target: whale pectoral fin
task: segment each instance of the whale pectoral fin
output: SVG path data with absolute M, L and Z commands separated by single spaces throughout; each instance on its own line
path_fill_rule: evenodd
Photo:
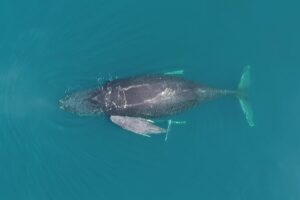
M 168 125 L 166 134 L 165 139 L 165 141 L 167 141 L 169 133 L 171 130 L 171 125 L 174 124 L 186 124 L 186 121 L 175 121 L 170 119 L 168 120 L 167 121 Z
M 150 137 L 151 134 L 157 134 L 164 133 L 167 131 L 166 130 L 160 127 L 153 124 L 153 121 L 147 119 L 136 117 L 121 116 L 117 116 L 111 115 L 113 116 L 110 116 L 111 121 L 124 129 L 132 132 L 137 134 L 145 136 Z
M 175 70 L 173 71 L 165 72 L 164 75 L 182 75 L 184 72 L 184 70 Z

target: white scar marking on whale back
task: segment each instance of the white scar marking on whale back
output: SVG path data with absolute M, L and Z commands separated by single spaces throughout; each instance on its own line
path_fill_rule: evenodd
M 112 109 L 108 107 L 110 107 L 108 103 L 110 100 L 110 95 L 112 91 L 112 89 L 113 88 L 109 87 L 107 88 L 108 92 L 106 92 L 104 97 L 105 107 L 109 110 L 110 110 Z
M 127 106 L 127 101 L 125 93 L 124 88 L 123 89 L 120 85 L 116 87 L 117 91 L 117 98 L 119 102 L 120 105 L 118 107 L 116 104 L 117 108 L 126 108 Z
M 110 100 L 112 99 L 111 98 L 112 88 L 110 87 L 107 88 L 107 91 L 105 95 L 105 107 L 110 109 L 107 110 L 111 110 L 112 109 L 110 105 L 109 106 L 109 102 L 116 108 L 120 108 L 124 109 L 130 107 L 142 105 L 146 103 L 153 103 L 153 104 L 157 103 L 161 101 L 164 101 L 172 99 L 174 96 L 176 91 L 170 88 L 165 88 L 162 92 L 158 94 L 154 97 L 150 99 L 144 100 L 143 102 L 139 103 L 132 104 L 128 104 L 126 96 L 125 91 L 127 91 L 134 88 L 147 87 L 150 85 L 148 84 L 139 84 L 141 85 L 136 85 L 130 86 L 123 88 L 121 86 L 117 86 L 118 95 L 117 93 L 117 95 L 119 100 L 122 101 L 123 101 L 123 103 L 119 105 L 115 102 Z M 153 105 L 149 105 L 152 107 L 153 107 Z
M 146 103 L 154 103 L 149 105 L 151 106 L 149 107 L 153 107 L 153 104 L 163 101 L 172 99 L 175 95 L 176 91 L 169 88 L 166 88 L 165 90 L 158 94 L 154 97 L 150 99 L 144 100 L 143 102 L 134 104 L 126 104 L 126 107 L 131 107 L 135 106 L 144 105 Z
M 148 84 L 141 84 L 137 85 L 133 85 L 126 87 L 123 88 L 119 86 L 117 87 L 118 93 L 118 99 L 119 97 L 119 92 L 122 92 L 123 96 L 123 104 L 122 108 L 125 108 L 134 106 L 143 104 L 144 103 L 132 104 L 128 104 L 126 96 L 125 91 L 127 91 L 131 89 L 143 87 L 147 87 L 150 85 Z
M 146 103 L 148 102 L 149 103 L 155 103 L 161 101 L 169 100 L 173 98 L 176 92 L 170 88 L 166 88 L 165 90 L 155 96 L 154 98 L 143 101 Z
M 118 108 L 117 104 L 113 101 L 112 100 L 112 104 L 116 107 L 114 108 Z
M 138 85 L 134 85 L 123 88 L 121 89 L 124 91 L 125 91 L 129 90 L 133 88 L 137 88 L 145 86 L 149 86 L 149 84 L 142 84 Z
M 124 89 L 122 92 L 123 92 L 124 104 L 124 108 L 128 107 L 127 106 L 127 101 Z

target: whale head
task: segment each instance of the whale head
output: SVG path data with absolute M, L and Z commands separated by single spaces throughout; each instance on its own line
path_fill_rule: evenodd
M 96 93 L 95 90 L 82 90 L 84 91 L 80 91 L 69 94 L 59 100 L 59 108 L 65 111 L 82 116 L 91 116 L 98 115 L 102 113 L 102 110 L 99 103 L 95 100 Z

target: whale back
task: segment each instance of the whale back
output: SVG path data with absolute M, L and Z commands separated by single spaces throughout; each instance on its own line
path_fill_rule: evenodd
M 99 102 L 104 113 L 108 115 L 120 115 L 144 117 L 158 117 L 173 114 L 184 110 L 193 106 L 202 100 L 205 100 L 205 95 L 200 95 L 199 91 L 203 90 L 208 87 L 201 86 L 191 81 L 180 78 L 180 77 L 164 75 L 148 75 L 146 76 L 142 76 L 123 79 L 118 79 L 108 82 L 102 86 L 97 97 L 98 102 Z

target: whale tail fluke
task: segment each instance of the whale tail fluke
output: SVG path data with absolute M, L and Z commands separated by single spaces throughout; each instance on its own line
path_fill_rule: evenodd
M 251 67 L 250 66 L 246 66 L 240 79 L 240 81 L 238 87 L 238 94 L 237 96 L 239 100 L 240 105 L 244 114 L 249 125 L 249 126 L 253 127 L 255 125 L 253 119 L 253 112 L 251 106 L 250 102 L 249 104 L 247 93 L 246 93 L 250 86 L 250 71 Z

